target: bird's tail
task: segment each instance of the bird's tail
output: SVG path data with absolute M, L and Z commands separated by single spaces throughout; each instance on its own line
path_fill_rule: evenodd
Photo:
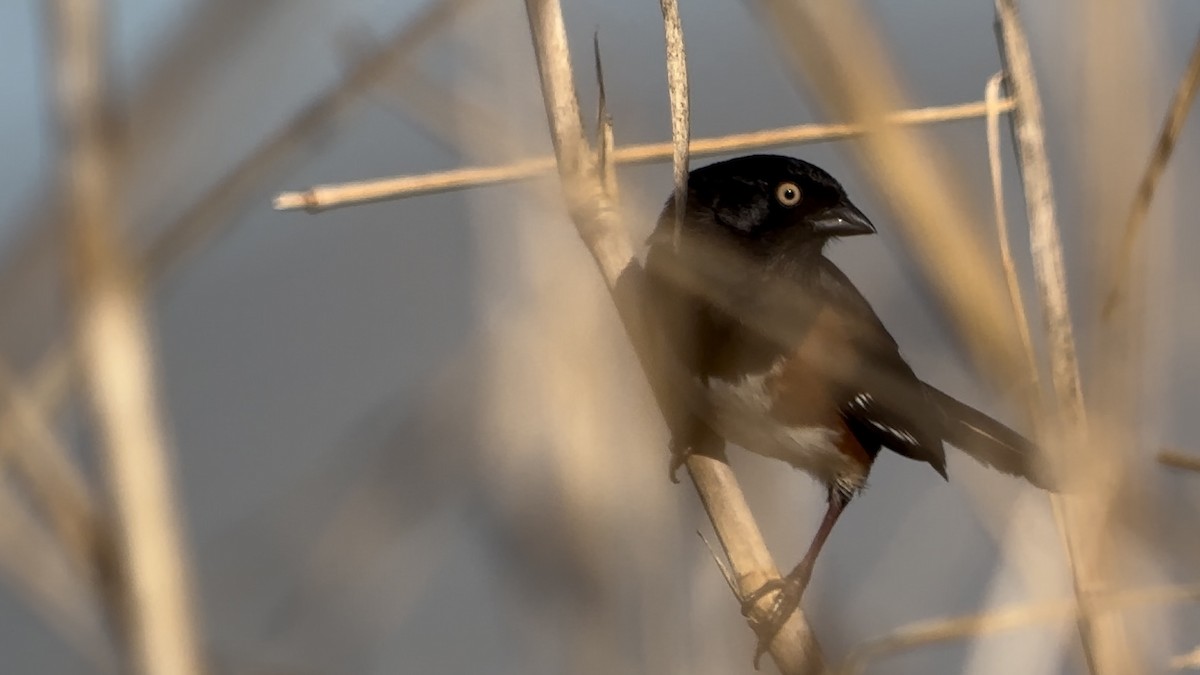
M 944 413 L 943 435 L 945 440 L 979 462 L 1004 473 L 1024 478 L 1037 487 L 1053 490 L 1054 486 L 1040 460 L 1040 454 L 1036 445 L 1019 433 L 975 408 L 965 404 L 932 386 L 925 383 L 926 394 Z

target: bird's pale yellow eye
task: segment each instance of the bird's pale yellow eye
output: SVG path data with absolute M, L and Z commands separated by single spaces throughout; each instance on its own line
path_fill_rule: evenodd
M 784 182 L 779 185 L 776 192 L 777 199 L 783 206 L 792 207 L 798 204 L 802 198 L 802 193 L 799 187 L 795 183 L 789 182 Z

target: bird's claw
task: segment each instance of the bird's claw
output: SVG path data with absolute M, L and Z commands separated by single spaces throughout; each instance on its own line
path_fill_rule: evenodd
M 753 628 L 758 637 L 753 663 L 757 671 L 762 654 L 768 651 L 775 637 L 799 605 L 811 575 L 811 566 L 804 566 L 784 577 L 770 580 L 743 598 L 741 607 L 742 615 L 752 619 Z M 768 609 L 762 613 L 756 613 L 758 601 L 773 593 L 775 594 Z
M 680 482 L 677 476 L 678 470 L 686 464 L 687 459 L 694 453 L 691 447 L 685 444 L 672 440 L 669 445 L 671 455 L 668 469 L 670 482 L 677 484 Z

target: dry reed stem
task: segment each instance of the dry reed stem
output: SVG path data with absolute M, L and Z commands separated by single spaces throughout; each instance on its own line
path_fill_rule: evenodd
M 1166 466 L 1174 468 L 1197 472 L 1200 472 L 1200 457 L 1193 455 L 1175 451 L 1162 451 L 1157 456 L 1157 461 Z
M 493 167 L 472 167 L 442 172 L 315 186 L 302 191 L 280 193 L 274 200 L 274 208 L 281 210 L 300 210 L 319 211 L 354 205 L 512 182 L 536 177 L 555 171 L 555 157 L 545 156 Z M 808 124 L 691 140 L 689 156 L 707 156 L 849 138 L 867 133 L 868 129 L 862 124 L 835 123 L 831 124 Z M 978 118 L 986 114 L 986 103 L 977 101 L 969 103 L 904 110 L 887 115 L 882 122 L 887 125 L 921 125 Z M 614 150 L 613 161 L 617 164 L 643 164 L 671 159 L 674 155 L 674 143 L 662 142 L 621 147 Z M 1002 98 L 998 103 L 1000 112 L 1012 111 L 1012 101 Z
M 672 130 L 674 195 L 675 203 L 682 204 L 686 202 L 688 191 L 690 127 L 690 101 L 684 41 L 677 0 L 660 0 L 664 22 L 668 86 L 671 108 L 671 126 Z M 676 209 L 673 236 L 674 246 L 678 246 L 685 209 Z
M 603 190 L 595 159 L 586 141 L 571 70 L 570 53 L 559 4 L 554 0 L 527 0 L 526 6 L 556 162 L 568 211 L 589 250 L 595 258 L 610 288 L 616 285 L 620 275 L 633 260 L 633 250 L 628 234 L 615 219 L 614 206 Z
M 54 33 L 58 124 L 64 148 L 60 167 L 67 205 L 70 270 L 77 304 L 80 343 L 93 413 L 106 447 L 110 480 L 117 508 L 124 559 L 131 658 L 141 672 L 198 675 L 201 671 L 187 570 L 166 457 L 164 433 L 158 417 L 150 341 L 133 270 L 119 240 L 117 187 L 112 180 L 113 147 L 106 116 L 106 20 L 100 3 L 93 0 L 59 0 L 51 5 L 51 25 Z
M 1012 254 L 1004 202 L 1002 163 L 1000 153 L 1000 130 L 999 126 L 1001 91 L 1004 75 L 1002 70 L 991 76 L 985 88 L 987 142 L 993 197 L 993 203 L 1001 261 L 1012 307 L 1017 324 L 1030 382 L 1031 395 L 1026 397 L 1030 402 L 1030 411 L 1037 409 L 1041 391 L 1038 365 L 1015 262 Z M 1029 415 L 1034 418 L 1036 413 Z
M 1049 342 L 1053 384 L 1057 398 L 1069 423 L 1082 425 L 1085 421 L 1078 363 L 1071 326 L 1061 241 L 1056 220 L 1052 183 L 1045 145 L 1040 98 L 1032 68 L 1032 59 L 1012 0 L 996 0 L 996 4 L 1003 54 L 1009 75 L 1008 80 L 1017 107 L 1012 117 L 1021 167 L 1031 235 L 1031 249 Z
M 1044 136 L 1041 103 L 1028 46 L 1014 0 L 996 0 L 997 30 L 1010 88 L 1017 107 L 1012 117 L 1018 157 L 1021 166 L 1030 231 L 1031 252 L 1048 341 L 1052 383 L 1055 391 L 1057 417 L 1054 432 L 1064 445 L 1055 453 L 1057 478 L 1067 479 L 1063 466 L 1079 467 L 1084 480 L 1075 481 L 1084 490 L 1052 498 L 1066 544 L 1076 598 L 1080 606 L 1079 629 L 1090 671 L 1104 675 L 1137 671 L 1121 616 L 1098 613 L 1092 601 L 1095 591 L 1109 587 L 1113 581 L 1112 562 L 1117 552 L 1106 529 L 1107 514 L 1115 495 L 1104 476 L 1107 459 L 1093 455 L 1078 461 L 1087 440 L 1087 422 L 1073 337 L 1061 241 L 1056 220 L 1052 183 Z
M 885 656 L 940 642 L 1000 632 L 1039 623 L 1045 623 L 1078 617 L 1080 610 L 1075 600 L 1068 599 L 1019 606 L 948 618 L 923 620 L 906 625 L 883 637 L 865 642 L 854 648 L 839 670 L 844 675 L 855 675 L 863 672 L 870 663 Z M 1112 611 L 1148 605 L 1200 600 L 1200 584 L 1186 584 L 1127 590 L 1100 595 L 1094 600 L 1097 606 Z
M 639 271 L 627 233 L 617 219 L 616 204 L 603 189 L 605 168 L 596 166 L 597 158 L 584 139 L 561 8 L 556 0 L 526 0 L 526 4 L 546 109 L 568 211 L 579 233 L 598 264 L 644 365 L 647 361 L 645 334 L 634 299 L 629 297 L 629 277 Z M 730 466 L 712 457 L 692 456 L 686 465 L 736 576 L 739 592 L 743 597 L 769 579 L 779 576 Z M 822 671 L 824 667 L 819 648 L 799 609 L 790 616 L 771 646 L 770 652 L 781 672 L 789 674 Z
M 1171 157 L 1179 135 L 1186 121 L 1200 84 L 1200 35 L 1198 35 L 1185 71 L 1179 82 L 1164 120 L 1155 146 L 1141 179 L 1127 217 L 1116 259 L 1112 266 L 1110 286 L 1101 313 L 1101 319 L 1110 320 L 1121 297 L 1121 290 L 1126 281 L 1132 261 L 1136 239 L 1143 228 L 1159 181 Z

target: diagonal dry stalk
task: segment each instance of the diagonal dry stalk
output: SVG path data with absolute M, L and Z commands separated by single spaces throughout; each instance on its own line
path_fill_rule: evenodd
M 118 188 L 112 179 L 113 145 L 107 116 L 106 47 L 105 15 L 101 3 L 91 0 L 59 0 L 51 5 L 50 20 L 55 44 L 56 96 L 59 131 L 64 145 L 60 165 L 68 216 L 66 237 L 84 368 L 89 386 L 92 412 L 107 450 L 109 476 L 117 510 L 124 567 L 131 658 L 141 672 L 188 675 L 201 673 L 189 582 L 165 450 L 165 435 L 159 417 L 148 331 L 133 267 L 120 242 L 118 222 Z
M 1122 295 L 1122 288 L 1126 282 L 1132 262 L 1136 240 L 1144 226 L 1158 183 L 1166 168 L 1200 86 L 1200 36 L 1198 34 L 1187 66 L 1179 82 L 1164 120 L 1154 149 L 1146 166 L 1127 216 L 1116 260 L 1110 271 L 1111 279 L 1102 310 L 1102 319 L 1110 320 Z
M 654 362 L 639 314 L 637 281 L 640 271 L 627 232 L 618 220 L 615 202 L 605 187 L 604 175 L 612 170 L 598 165 L 597 156 L 585 140 L 570 64 L 569 50 L 558 0 L 527 0 L 526 4 L 548 120 L 568 211 L 579 233 L 598 264 L 644 367 Z M 726 553 L 743 596 L 779 574 L 771 558 L 730 467 L 722 460 L 701 456 L 691 456 L 686 466 Z M 769 652 L 782 672 L 790 674 L 822 671 L 824 667 L 820 650 L 799 609 L 788 620 L 772 644 Z M 656 384 L 655 369 L 647 366 L 652 385 Z

